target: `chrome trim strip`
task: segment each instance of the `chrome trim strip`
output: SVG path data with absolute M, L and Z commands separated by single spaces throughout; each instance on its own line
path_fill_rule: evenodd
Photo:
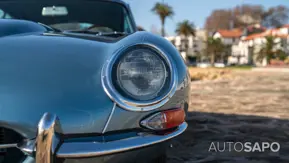
M 184 123 L 179 126 L 174 132 L 169 133 L 165 135 L 157 135 L 146 133 L 139 133 L 138 136 L 121 140 L 102 143 L 94 142 L 66 142 L 61 145 L 56 153 L 56 158 L 74 158 L 93 157 L 111 154 L 137 149 L 164 142 L 177 136 L 183 133 L 186 129 L 188 125 L 185 121 Z M 25 148 L 22 145 L 22 148 L 18 147 L 21 150 L 25 149 L 24 152 L 31 155 L 34 153 L 35 149 L 30 145 Z M 32 144 L 36 140 L 32 140 L 27 144 Z M 35 162 L 38 163 L 40 162 Z
M 34 150 L 35 151 L 36 151 L 36 147 L 35 145 L 36 141 L 34 140 L 25 140 L 21 143 L 17 144 L 17 148 L 21 150 L 23 152 L 28 155 L 32 155 Z
M 134 44 L 127 47 L 124 47 L 120 49 L 113 55 L 112 54 L 113 57 L 104 64 L 101 74 L 101 79 L 104 90 L 111 100 L 118 104 L 121 107 L 127 110 L 132 111 L 150 111 L 159 108 L 169 101 L 169 99 L 173 96 L 176 91 L 177 87 L 178 76 L 176 67 L 174 63 L 170 57 L 164 53 L 164 51 L 154 45 L 146 43 L 142 43 L 138 44 Z M 171 80 L 170 87 L 167 89 L 169 90 L 167 94 L 154 100 L 152 100 L 148 102 L 144 102 L 132 100 L 124 97 L 120 95 L 118 91 L 116 90 L 115 89 L 112 83 L 111 74 L 113 65 L 119 57 L 119 56 L 123 54 L 123 52 L 129 48 L 133 47 L 134 46 L 147 46 L 147 47 L 157 51 L 160 55 L 163 59 L 164 58 L 168 65 L 170 69 L 171 75 Z
M 102 133 L 105 133 L 110 122 L 114 112 L 116 108 L 116 103 L 114 103 L 113 107 L 107 121 L 102 131 Z
M 58 151 L 56 155 L 59 158 L 74 158 L 93 157 L 112 154 L 145 147 L 166 141 L 175 137 L 179 135 L 185 131 L 187 127 L 187 123 L 183 123 L 183 124 L 179 126 L 177 130 L 173 132 L 166 135 L 155 135 L 143 133 L 140 133 L 139 136 L 122 140 L 103 143 L 93 142 L 76 142 L 66 143 L 62 144 Z
M 154 114 L 141 121 L 140 124 L 141 126 L 152 130 L 156 130 L 158 129 L 153 128 L 147 124 L 150 122 L 148 121 L 159 115 L 163 115 L 162 114 L 161 112 L 158 112 Z M 165 120 L 166 122 L 166 118 L 165 116 Z M 158 130 L 163 130 L 161 129 L 160 129 Z
M 14 148 L 17 147 L 17 143 L 13 144 L 0 144 L 0 149 Z

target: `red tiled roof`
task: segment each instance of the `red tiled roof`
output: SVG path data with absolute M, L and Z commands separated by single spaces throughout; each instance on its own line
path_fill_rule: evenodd
M 220 33 L 221 36 L 226 38 L 241 37 L 243 33 L 244 32 L 240 29 L 235 29 L 231 30 L 219 30 L 216 32 Z
M 256 38 L 265 37 L 267 36 L 267 33 L 266 32 L 262 32 L 262 33 L 253 34 L 248 36 L 244 39 L 246 41 L 251 40 Z
M 277 34 L 275 34 L 275 33 L 277 29 L 270 29 L 272 30 L 268 30 L 264 32 L 250 35 L 245 38 L 244 40 L 246 41 L 254 39 L 263 37 L 272 36 L 282 38 L 287 38 L 289 35 L 287 34 L 288 35 L 282 34 L 283 35 Z
M 281 26 L 284 28 L 289 28 L 289 24 L 285 24 L 287 25 Z

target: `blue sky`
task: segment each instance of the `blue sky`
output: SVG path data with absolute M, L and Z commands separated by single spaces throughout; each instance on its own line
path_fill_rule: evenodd
M 238 5 L 243 4 L 241 3 L 248 4 L 261 4 L 267 8 L 271 6 L 281 5 L 279 4 L 285 5 L 289 7 L 289 0 L 163 0 L 174 8 L 175 16 L 171 19 L 167 19 L 166 26 L 166 32 L 170 35 L 174 35 L 175 28 L 177 23 L 185 19 L 187 19 L 195 23 L 196 27 L 202 28 L 204 25 L 207 16 L 209 16 L 212 10 L 216 9 L 227 8 L 231 8 Z M 143 27 L 147 30 L 150 31 L 153 26 L 156 28 L 160 29 L 161 25 L 158 16 L 154 15 L 150 10 L 156 2 L 162 2 L 162 0 L 124 0 L 129 3 L 132 9 L 137 24 Z

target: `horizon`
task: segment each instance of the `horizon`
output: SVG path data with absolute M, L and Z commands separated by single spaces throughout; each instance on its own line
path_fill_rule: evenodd
M 289 3 L 285 4 L 284 0 L 278 0 L 272 1 L 268 0 L 264 1 L 260 0 L 239 0 L 235 1 L 231 0 L 220 0 L 216 1 L 206 0 L 200 1 L 182 0 L 182 2 L 175 0 L 123 0 L 130 5 L 133 14 L 137 25 L 143 27 L 145 30 L 150 31 L 153 29 L 159 31 L 161 26 L 160 21 L 158 16 L 151 12 L 151 9 L 155 3 L 160 2 L 164 2 L 172 6 L 175 13 L 175 15 L 171 18 L 166 19 L 165 30 L 168 36 L 175 36 L 175 29 L 177 23 L 186 19 L 194 23 L 197 30 L 198 29 L 203 29 L 206 19 L 211 13 L 213 11 L 219 9 L 229 9 L 243 4 L 254 5 L 262 5 L 266 9 L 273 6 L 284 5 L 289 7 Z

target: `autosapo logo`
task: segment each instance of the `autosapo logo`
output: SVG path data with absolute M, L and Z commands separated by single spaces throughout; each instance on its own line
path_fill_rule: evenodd
M 270 142 L 272 143 L 266 142 L 257 142 L 253 143 L 251 142 L 243 142 L 245 143 L 239 142 L 221 142 L 223 143 L 217 142 L 211 142 L 209 149 L 209 152 L 233 152 L 231 151 L 238 152 L 266 152 L 264 151 L 278 152 L 280 149 L 280 144 L 277 142 Z

